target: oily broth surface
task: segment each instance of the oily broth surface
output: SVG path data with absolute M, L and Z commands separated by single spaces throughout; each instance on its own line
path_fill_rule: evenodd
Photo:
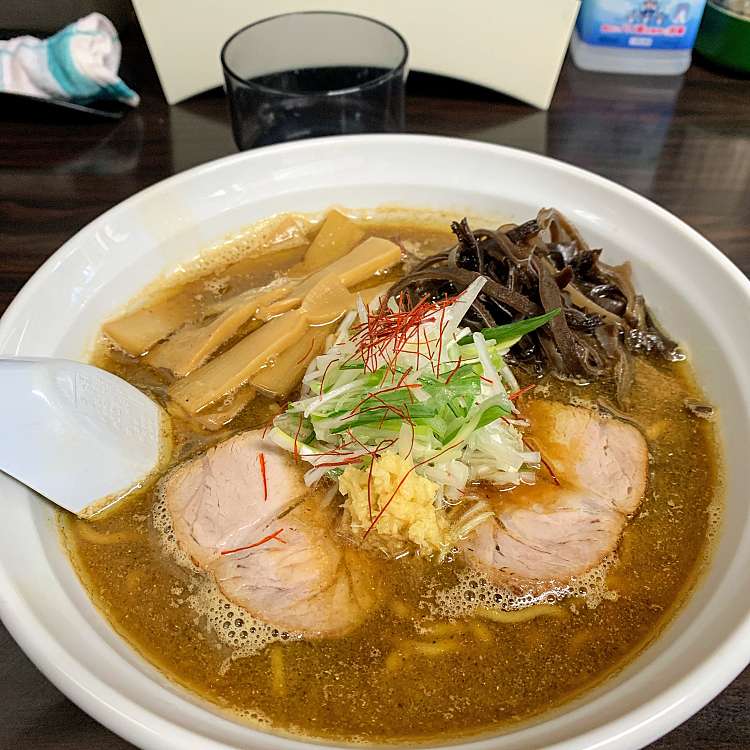
M 609 593 L 593 608 L 581 597 L 562 602 L 563 617 L 540 617 L 523 623 L 505 624 L 468 618 L 451 623 L 435 612 L 426 592 L 452 588 L 462 575 L 460 560 L 438 566 L 422 559 L 376 560 L 379 578 L 385 582 L 386 605 L 349 637 L 317 641 L 282 640 L 252 655 L 232 660 L 232 651 L 207 626 L 205 617 L 188 602 L 201 587 L 201 577 L 168 556 L 153 523 L 154 489 L 134 496 L 95 522 L 82 522 L 61 514 L 64 536 L 79 575 L 105 617 L 143 656 L 176 681 L 236 715 L 276 730 L 353 741 L 427 740 L 503 729 L 561 704 L 627 663 L 656 635 L 688 593 L 705 557 L 718 512 L 715 499 L 719 480 L 713 425 L 690 415 L 683 407 L 684 398 L 701 398 L 687 363 L 669 364 L 639 358 L 631 414 L 646 430 L 651 460 L 648 492 L 640 512 L 627 528 L 617 558 L 606 574 Z M 176 420 L 177 462 L 240 430 L 265 425 L 276 410 L 274 402 L 258 396 L 226 429 L 213 433 L 196 431 Z M 94 361 L 157 396 L 167 384 L 149 368 L 108 349 L 99 348 Z M 434 251 L 450 243 L 448 233 L 417 225 L 371 223 L 372 234 L 414 242 Z M 536 393 L 560 401 L 590 405 L 609 394 L 604 386 L 577 387 L 548 378 Z M 447 652 L 437 655 L 408 652 L 402 659 L 393 655 L 406 640 L 442 645 Z M 283 682 L 278 682 L 278 664 L 282 664 Z M 255 273 L 248 263 L 248 285 Z

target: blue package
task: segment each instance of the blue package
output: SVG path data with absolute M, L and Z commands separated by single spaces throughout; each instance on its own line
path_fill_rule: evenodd
M 577 32 L 585 44 L 646 49 L 674 50 L 692 48 L 699 26 L 706 0 L 584 0 L 576 22 Z

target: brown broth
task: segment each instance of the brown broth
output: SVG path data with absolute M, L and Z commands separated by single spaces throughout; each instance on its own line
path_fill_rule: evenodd
M 348 741 L 416 741 L 503 730 L 567 702 L 625 665 L 660 632 L 690 591 L 707 556 L 716 519 L 720 477 L 713 424 L 691 415 L 684 407 L 684 398 L 703 399 L 687 363 L 668 364 L 639 358 L 630 414 L 649 436 L 650 470 L 648 493 L 638 515 L 629 523 L 606 583 L 618 597 L 604 599 L 593 609 L 580 599 L 563 601 L 566 618 L 539 618 L 515 625 L 475 620 L 437 626 L 446 632 L 431 636 L 419 635 L 418 624 L 432 626 L 425 603 L 426 582 L 447 588 L 455 583 L 460 560 L 440 565 L 418 558 L 375 561 L 387 591 L 387 604 L 348 638 L 277 643 L 254 655 L 227 662 L 230 654 L 186 601 L 198 575 L 176 564 L 165 550 L 152 523 L 153 489 L 130 498 L 99 519 L 88 523 L 61 514 L 64 537 L 76 569 L 93 600 L 113 627 L 151 663 L 182 685 L 242 719 L 261 718 L 275 730 Z M 176 420 L 177 462 L 236 432 L 266 423 L 276 409 L 272 400 L 258 397 L 225 429 L 211 434 Z M 101 346 L 94 361 L 158 397 L 168 381 L 143 364 Z M 418 225 L 369 223 L 371 234 L 410 240 L 435 251 L 451 242 L 447 233 Z M 566 402 L 590 404 L 611 395 L 606 386 L 576 386 L 549 379 L 540 384 L 547 397 Z M 404 659 L 388 658 L 401 641 L 450 642 L 447 653 L 432 656 L 411 653 Z M 284 686 L 273 685 L 271 658 L 284 664 Z M 249 286 L 254 274 L 251 263 L 245 263 L 239 288 Z

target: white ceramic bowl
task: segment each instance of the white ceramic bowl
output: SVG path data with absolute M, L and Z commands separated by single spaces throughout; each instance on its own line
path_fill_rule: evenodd
M 720 541 L 709 572 L 690 601 L 658 641 L 624 671 L 552 719 L 497 738 L 471 742 L 473 748 L 637 749 L 676 726 L 715 696 L 750 661 L 750 519 L 747 498 L 747 453 L 750 442 L 750 335 L 750 283 L 717 249 L 679 220 L 640 196 L 594 175 L 537 155 L 473 142 L 415 136 L 356 136 L 294 143 L 239 154 L 190 170 L 149 188 L 102 215 L 65 244 L 28 282 L 0 322 L 0 354 L 83 358 L 100 323 L 158 275 L 192 256 L 229 232 L 275 212 L 321 210 L 334 203 L 357 207 L 393 203 L 527 219 L 542 206 L 556 206 L 569 216 L 594 246 L 603 245 L 611 262 L 632 258 L 638 284 L 671 334 L 686 343 L 705 390 L 720 409 L 726 466 L 726 513 Z M 89 714 L 136 745 L 151 749 L 288 748 L 302 745 L 230 721 L 169 682 L 127 646 L 91 605 L 58 542 L 52 507 L 9 478 L 0 475 L 0 614 L 10 632 L 45 675 Z

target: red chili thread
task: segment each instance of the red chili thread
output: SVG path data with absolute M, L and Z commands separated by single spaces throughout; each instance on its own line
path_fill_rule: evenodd
M 372 456 L 370 461 L 370 465 L 368 471 L 367 495 L 368 509 L 369 519 L 371 523 L 373 519 L 372 510 L 371 488 L 372 480 L 372 473 L 376 457 Z
M 378 355 L 385 357 L 385 352 L 389 344 L 393 349 L 393 356 L 386 360 L 385 367 L 395 373 L 396 359 L 403 350 L 412 335 L 417 334 L 417 350 L 421 345 L 421 326 L 426 323 L 436 321 L 434 315 L 439 312 L 444 318 L 444 310 L 455 302 L 460 295 L 437 302 L 430 302 L 426 296 L 408 311 L 404 309 L 405 304 L 404 295 L 400 294 L 397 303 L 399 309 L 395 312 L 390 310 L 386 305 L 382 305 L 377 312 L 369 314 L 367 322 L 353 326 L 354 340 L 367 370 L 374 371 Z M 433 354 L 429 351 L 429 341 L 425 340 L 430 360 Z M 417 357 L 422 354 L 418 350 Z
M 561 483 L 556 474 L 552 464 L 547 460 L 540 451 L 540 457 L 541 461 L 549 473 L 554 484 L 561 487 Z
M 265 503 L 268 498 L 268 491 L 266 469 L 265 456 L 263 452 L 258 453 L 258 457 L 262 479 L 264 495 L 263 499 Z
M 410 474 L 419 467 L 434 460 L 445 453 L 461 444 L 460 441 L 449 446 L 438 453 L 412 466 L 405 474 L 388 500 L 378 513 L 365 532 L 363 536 L 363 540 L 366 538 L 383 515 Z
M 551 462 L 545 458 L 536 441 L 531 438 L 523 437 L 522 440 L 525 445 L 533 451 L 539 452 L 540 460 L 550 475 L 552 481 L 556 486 L 561 486 L 561 483 L 558 478 Z
M 223 551 L 219 554 L 223 556 L 251 549 L 259 546 L 273 540 L 277 541 L 283 544 L 288 543 L 279 536 L 285 529 L 281 527 L 280 529 L 252 544 L 245 546 Z
M 315 344 L 315 337 L 313 336 L 311 340 L 310 345 L 308 349 L 301 359 L 296 362 L 295 364 L 299 365 L 305 361 L 312 351 Z
M 322 396 L 323 392 L 324 384 L 327 373 L 329 369 L 333 364 L 335 360 L 331 360 L 326 367 L 322 376 L 321 381 L 320 387 L 319 396 Z
M 274 421 L 278 415 L 278 414 L 272 414 L 266 422 L 263 428 L 262 439 L 265 439 L 268 429 L 273 426 Z M 284 401 L 279 404 L 279 414 L 282 414 L 286 409 L 288 401 Z
M 462 363 L 462 359 L 460 355 L 458 360 L 457 360 L 455 368 L 452 370 L 446 379 L 445 384 L 449 384 L 451 380 L 456 374 L 460 368 Z
M 371 393 L 364 397 L 358 404 L 353 407 L 348 416 L 354 415 L 362 405 L 364 405 L 368 400 L 373 399 L 378 400 L 378 396 L 382 395 L 382 394 L 396 391 L 402 389 L 408 389 L 421 388 L 420 384 L 416 383 L 414 384 L 398 384 L 394 386 L 378 390 Z M 410 391 L 409 394 L 411 398 Z
M 509 400 L 513 401 L 526 393 L 532 390 L 536 387 L 536 384 L 530 384 L 508 395 Z

